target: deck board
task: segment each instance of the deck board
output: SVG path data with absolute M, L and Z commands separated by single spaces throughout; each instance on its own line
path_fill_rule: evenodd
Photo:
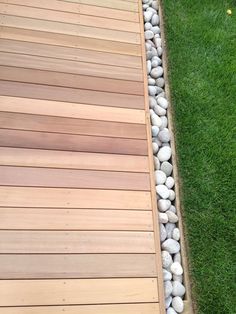
M 59 313 L 78 314 L 165 314 L 158 223 L 156 209 L 156 193 L 154 187 L 152 144 L 149 119 L 145 47 L 142 14 L 142 3 L 138 0 L 21 0 L 0 0 L 0 244 L 0 314 L 55 314 Z

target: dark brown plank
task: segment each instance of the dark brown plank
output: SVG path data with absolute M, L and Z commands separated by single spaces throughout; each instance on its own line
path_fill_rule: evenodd
M 0 94 L 7 96 L 17 96 L 21 97 L 30 98 L 52 100 L 76 103 L 91 104 L 105 106 L 120 107 L 134 109 L 144 109 L 144 98 L 143 96 L 114 93 L 96 91 L 79 89 L 61 87 L 42 85 L 39 84 L 23 83 L 12 81 L 6 81 L 0 80 Z
M 100 137 L 77 135 L 60 134 L 39 132 L 24 131 L 16 130 L 0 129 L 0 146 L 7 147 L 34 148 L 54 150 L 73 151 L 106 153 L 121 154 L 143 155 L 147 155 L 147 143 L 145 140 L 135 139 L 126 139 L 106 137 Z
M 0 166 L 0 185 L 5 186 L 21 186 L 44 187 L 80 188 L 83 189 L 89 188 L 100 189 L 134 190 L 149 191 L 150 189 L 150 181 L 149 174 L 141 173 L 101 171 L 81 170 L 56 169 L 46 168 L 20 167 Z
M 99 278 L 134 277 L 156 277 L 155 254 L 75 254 L 71 255 L 65 254 L 26 255 L 27 254 L 11 255 L 6 255 L 2 254 L 1 256 L 0 279 L 31 279 L 64 278 Z
M 146 139 L 146 134 L 145 125 L 140 124 L 128 123 L 111 122 L 107 121 L 101 121 L 82 119 L 48 116 L 33 114 L 27 114 L 8 112 L 1 112 L 1 103 L 0 106 L 0 124 L 1 128 L 24 130 L 57 133 L 77 134 L 84 135 L 107 136 L 109 133 L 109 137 L 131 138 L 142 139 Z
M 57 86 L 85 89 L 91 90 L 112 92 L 119 93 L 139 95 L 143 95 L 144 89 L 142 82 L 129 81 L 113 79 L 95 77 L 91 78 L 90 76 L 70 74 L 57 72 L 37 70 L 33 69 L 29 69 L 14 67 L 0 66 L 0 79 L 5 80 L 39 84 Z

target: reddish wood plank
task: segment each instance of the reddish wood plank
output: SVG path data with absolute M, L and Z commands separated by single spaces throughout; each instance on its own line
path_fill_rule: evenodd
M 114 79 L 94 77 L 92 79 L 90 76 L 70 74 L 71 73 L 64 73 L 48 71 L 44 71 L 35 69 L 30 69 L 14 67 L 0 66 L 0 79 L 5 80 L 39 84 L 57 86 L 68 87 L 100 91 L 103 91 L 119 93 L 139 95 L 143 95 L 143 86 L 142 82 L 129 81 Z
M 0 185 L 5 186 L 21 186 L 44 187 L 51 187 L 76 188 L 87 189 L 85 188 L 120 190 L 131 190 L 150 191 L 150 183 L 149 174 L 141 173 L 115 172 L 107 171 L 77 170 L 61 169 L 43 168 L 21 167 L 0 166 Z

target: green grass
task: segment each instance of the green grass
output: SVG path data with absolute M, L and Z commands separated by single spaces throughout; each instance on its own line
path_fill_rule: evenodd
M 191 277 L 194 284 L 193 295 L 199 313 L 210 314 L 236 314 L 235 277 L 235 256 L 233 252 L 235 245 L 235 207 L 236 195 L 235 191 L 236 179 L 235 167 L 236 153 L 235 139 L 236 111 L 236 9 L 235 2 L 224 0 L 163 0 L 165 23 L 169 61 L 169 75 L 174 113 L 179 163 L 179 169 L 182 185 L 182 200 L 184 208 L 184 218 L 190 250 L 190 257 Z M 232 17 L 226 14 L 228 7 L 233 10 Z

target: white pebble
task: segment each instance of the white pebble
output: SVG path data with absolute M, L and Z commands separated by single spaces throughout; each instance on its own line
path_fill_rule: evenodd
M 150 85 L 155 86 L 156 84 L 155 85 L 155 80 L 153 78 L 149 77 L 148 80 L 148 85 Z M 149 61 L 150 61 L 150 60 L 149 59 Z
M 152 1 L 152 5 L 151 3 L 153 10 L 154 8 L 157 12 L 158 8 L 158 1 Z
M 156 113 L 157 115 L 162 116 L 166 115 L 166 110 L 159 106 L 160 105 L 155 105 L 153 109 Z
M 171 265 L 170 269 L 173 274 L 178 276 L 183 274 L 183 269 L 180 263 L 179 262 L 175 262 Z M 169 238 L 167 241 L 170 240 Z
M 169 142 L 170 140 L 170 133 L 168 129 L 166 128 L 165 128 L 161 130 L 159 135 L 159 139 L 163 142 Z M 161 110 L 166 110 L 164 109 L 160 106 L 159 107 L 163 109 Z M 154 109 L 155 111 L 155 106 Z
M 181 297 L 184 296 L 184 295 L 186 291 L 184 286 L 178 281 L 173 281 L 172 284 L 173 288 L 172 293 L 173 296 L 177 296 Z
M 179 228 L 175 228 L 172 233 L 172 237 L 174 240 L 179 241 L 180 237 L 180 233 Z
M 156 14 L 154 14 L 151 19 L 151 24 L 154 26 L 158 25 L 160 21 L 159 16 Z
M 168 147 L 164 147 L 160 148 L 160 149 L 157 156 L 161 162 L 166 161 L 168 161 L 171 157 L 171 148 L 167 146 Z
M 162 56 L 163 51 L 162 47 L 158 47 L 157 50 L 157 54 L 159 57 Z
M 162 64 L 162 62 L 160 58 L 156 56 L 154 56 L 151 61 L 152 63 L 152 67 L 156 67 Z
M 153 55 L 152 51 L 147 51 L 146 54 L 146 60 L 150 60 L 153 56 Z
M 159 200 L 158 201 L 158 207 L 159 211 L 164 212 L 168 210 L 170 208 L 171 204 L 170 200 L 161 199 Z
M 166 173 L 167 176 L 170 176 L 173 170 L 173 166 L 167 161 L 164 161 L 161 165 L 161 170 Z
M 160 164 L 159 160 L 155 155 L 154 157 L 154 164 L 155 170 L 159 170 L 160 168 Z
M 162 223 L 166 224 L 168 221 L 168 217 L 166 213 L 161 213 L 163 212 L 159 213 L 159 222 Z
M 166 312 L 166 314 L 177 314 L 177 312 L 171 307 L 169 307 Z
M 150 96 L 149 97 L 149 107 L 153 109 L 156 104 L 156 99 L 154 97 Z
M 152 39 L 154 37 L 154 33 L 150 30 L 146 30 L 145 33 L 145 39 Z
M 165 298 L 165 307 L 166 309 L 169 308 L 172 301 L 172 297 L 170 296 L 167 298 Z
M 154 40 L 155 46 L 158 47 L 156 48 L 161 47 L 162 43 L 162 42 L 161 38 L 154 36 Z
M 155 142 L 152 143 L 153 153 L 156 154 L 157 153 L 159 148 L 157 143 Z
M 167 236 L 166 230 L 163 224 L 160 224 L 160 239 L 162 243 L 166 238 Z
M 163 281 L 171 280 L 172 279 L 172 275 L 171 272 L 167 271 L 164 267 L 163 269 Z
M 179 252 L 180 250 L 180 244 L 176 241 L 172 239 L 169 239 L 165 240 L 162 244 L 162 249 L 169 252 L 170 254 L 174 254 Z
M 176 200 L 175 199 L 175 192 L 174 191 L 170 189 L 169 192 L 169 199 L 172 201 Z
M 159 132 L 159 128 L 156 126 L 152 126 L 151 128 L 152 132 L 152 136 L 155 137 L 157 136 Z
M 173 262 L 172 258 L 169 252 L 165 251 L 163 251 L 161 252 L 162 258 L 162 262 L 163 268 L 168 268 Z
M 173 273 L 173 280 L 175 281 L 179 281 L 177 282 L 183 283 L 183 275 L 174 275 Z
M 171 282 L 172 281 L 165 281 L 164 284 L 164 290 L 165 298 L 169 297 L 171 295 L 173 288 Z
M 150 74 L 152 66 L 151 67 L 151 62 L 149 59 L 147 62 L 147 73 Z
M 177 313 L 182 313 L 184 309 L 184 304 L 182 299 L 178 296 L 177 296 L 173 298 L 172 302 L 172 306 Z
M 146 22 L 150 22 L 154 13 L 155 12 L 149 11 L 145 11 L 144 14 L 144 21 Z
M 181 254 L 180 253 L 176 253 L 174 256 L 174 262 L 177 262 L 181 264 Z M 175 230 L 175 229 L 174 228 L 174 230 Z
M 158 97 L 157 100 L 157 102 L 162 108 L 167 109 L 168 107 L 168 101 L 163 97 Z
M 163 171 L 159 170 L 157 171 L 155 171 L 155 180 L 157 185 L 162 184 L 164 184 L 166 180 L 166 175 Z
M 163 68 L 161 66 L 157 66 L 157 67 L 152 69 L 150 75 L 155 79 L 156 79 L 162 76 L 163 74 Z M 162 107 L 165 109 L 167 109 L 163 107 L 164 106 L 160 106 Z M 160 98 L 162 98 L 161 96 Z M 158 100 L 157 101 L 158 103 Z
M 176 223 L 178 220 L 178 218 L 176 214 L 171 211 L 166 211 L 166 213 L 168 217 L 168 221 L 171 223 Z M 172 235 L 173 237 L 173 232 Z
M 159 196 L 163 199 L 167 199 L 169 196 L 169 190 L 165 185 L 159 184 L 161 185 L 156 186 L 156 191 Z
M 155 86 L 150 86 L 149 84 L 148 89 L 150 97 L 151 96 L 155 96 L 157 92 L 157 87 Z
M 168 125 L 168 120 L 166 116 L 162 116 L 160 117 L 162 121 L 162 125 L 161 130 L 167 127 Z
M 144 25 L 145 32 L 147 30 L 151 30 L 153 26 L 152 25 L 150 22 L 146 22 Z
M 157 33 L 159 36 L 160 32 L 160 28 L 157 26 L 153 26 L 151 29 L 154 34 L 154 38 L 156 38 Z
M 174 187 L 175 182 L 173 177 L 169 176 L 170 177 L 167 177 L 166 183 L 165 183 L 168 188 L 170 189 Z

